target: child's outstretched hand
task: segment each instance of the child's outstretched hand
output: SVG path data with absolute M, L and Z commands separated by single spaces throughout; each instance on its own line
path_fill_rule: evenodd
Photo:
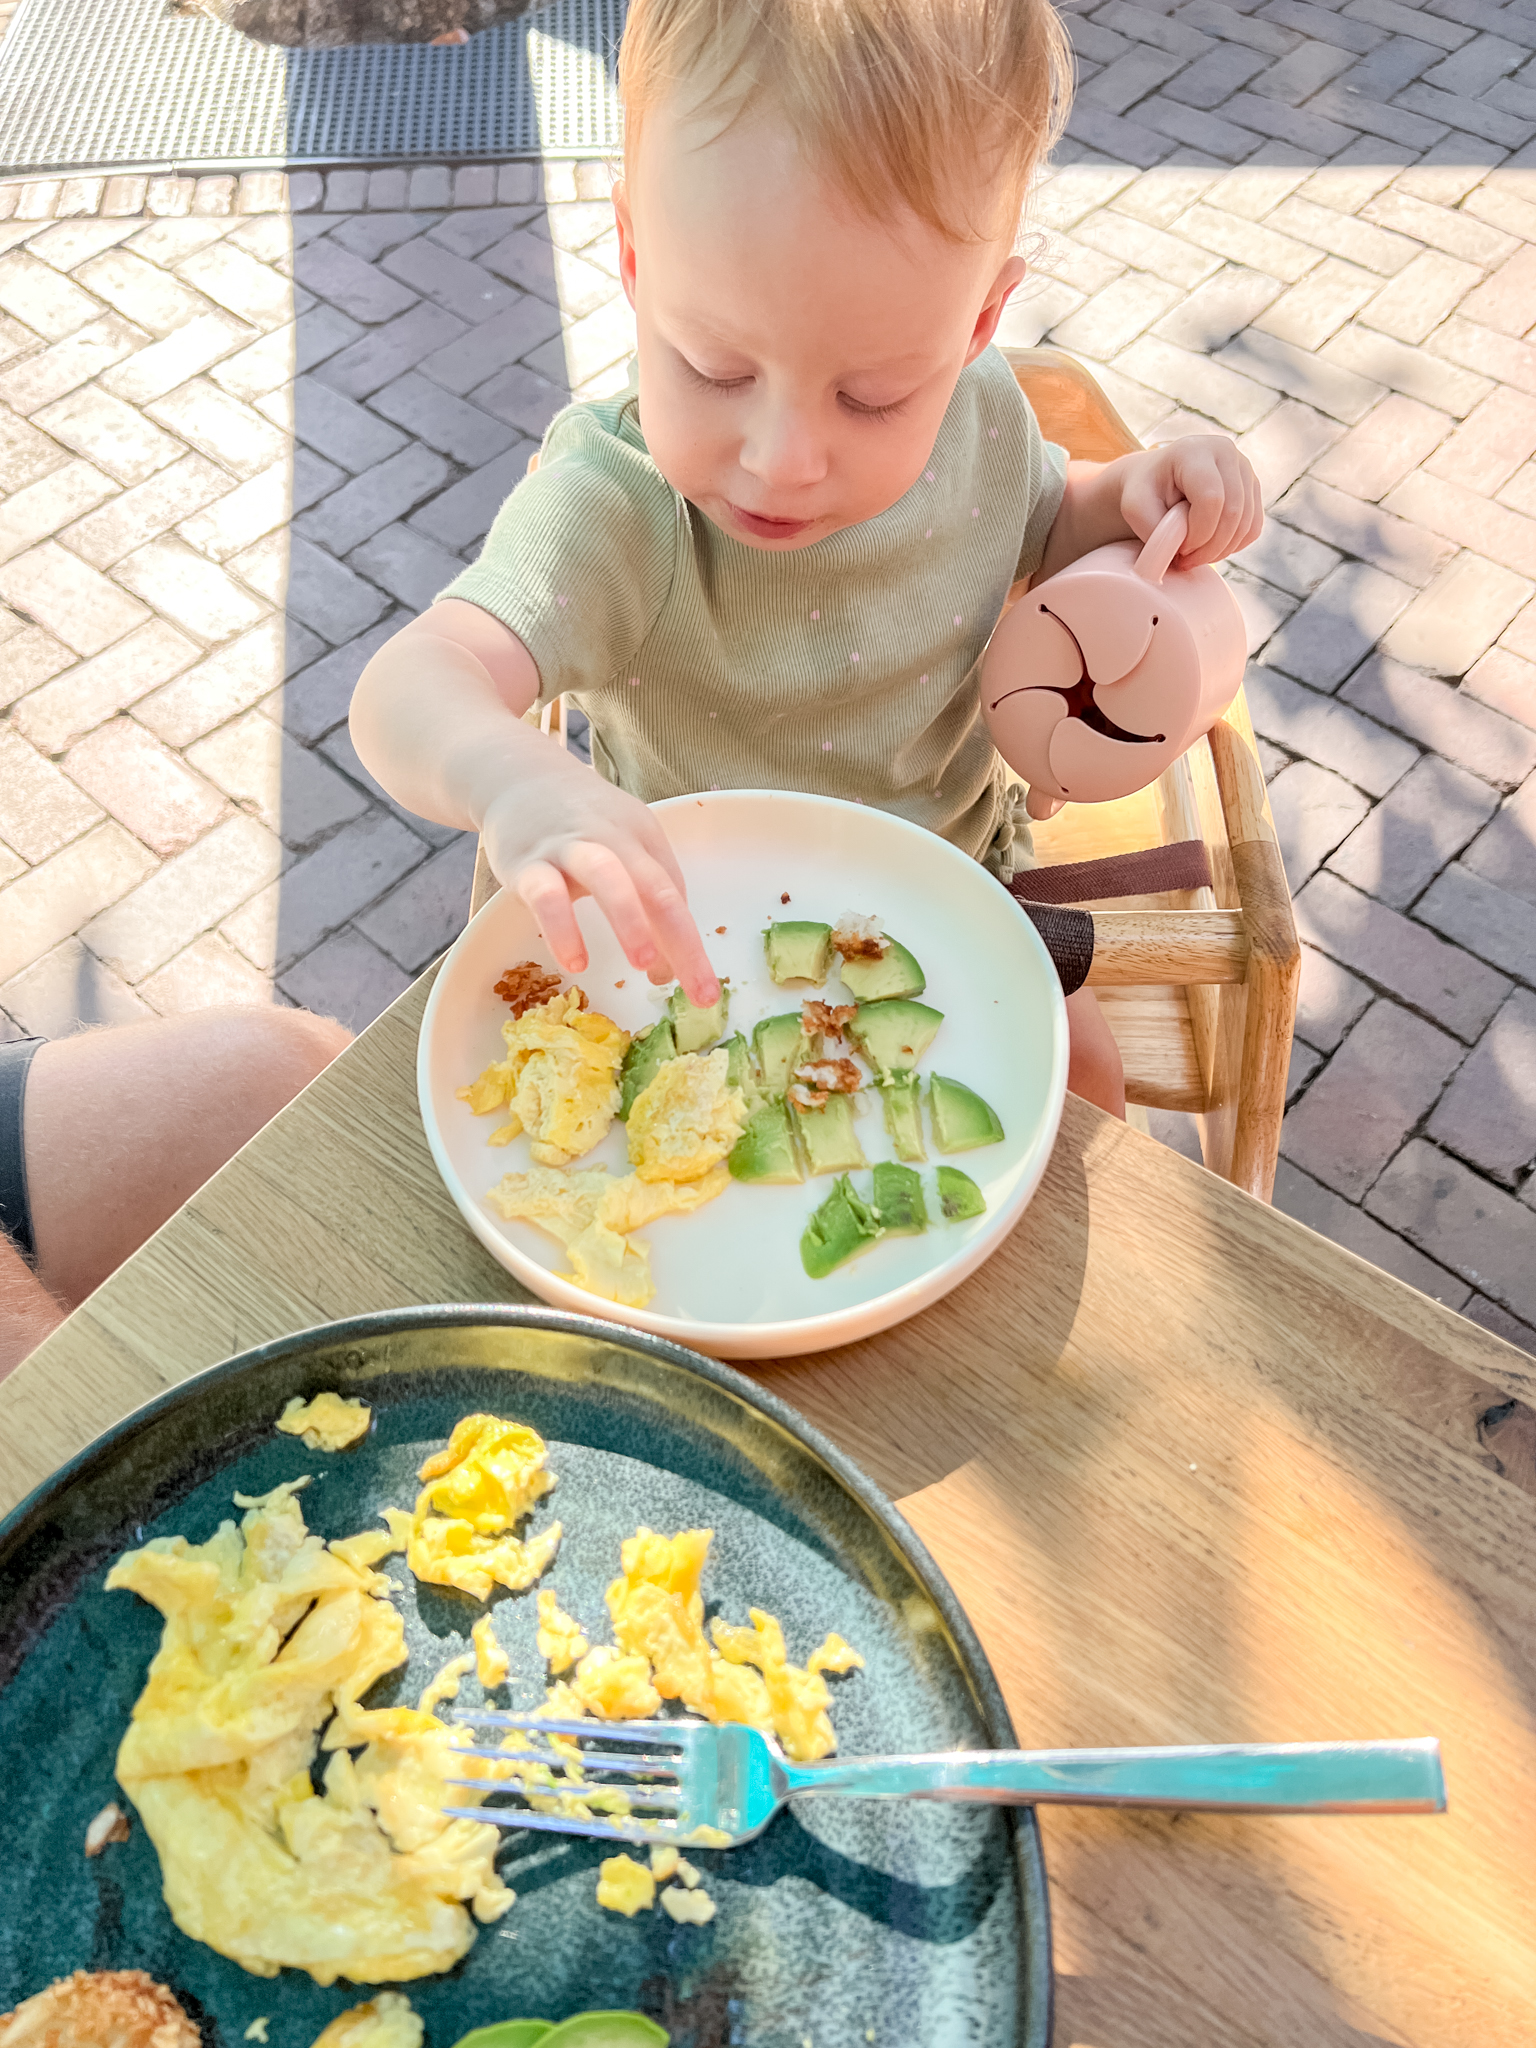
M 1181 501 L 1188 504 L 1188 534 L 1176 565 L 1186 569 L 1218 562 L 1248 546 L 1259 536 L 1264 518 L 1260 483 L 1251 465 L 1225 435 L 1187 435 L 1162 446 L 1123 458 L 1109 467 L 1120 472 L 1119 510 L 1132 534 L 1147 540 L 1166 512 Z
M 647 806 L 545 742 L 537 774 L 525 777 L 492 798 L 483 811 L 481 830 L 492 871 L 531 909 L 561 969 L 570 976 L 586 971 L 589 955 L 572 907 L 577 898 L 590 894 L 612 928 L 629 963 L 658 983 L 677 977 L 692 1002 L 705 1006 L 716 1000 L 720 987 L 687 904 L 685 885 L 667 836 Z

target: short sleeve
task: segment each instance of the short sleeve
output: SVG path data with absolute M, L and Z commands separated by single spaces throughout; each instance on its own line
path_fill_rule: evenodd
M 1030 469 L 1033 488 L 1016 573 L 1018 579 L 1029 579 L 1038 571 L 1064 495 L 1068 452 L 1058 445 L 1043 440 L 1031 409 L 1032 440 Z
M 628 419 L 632 403 L 614 401 L 571 407 L 552 423 L 536 470 L 517 485 L 497 515 L 477 561 L 439 594 L 482 607 L 516 633 L 539 668 L 541 703 L 608 683 L 628 666 L 650 633 L 671 589 L 679 542 L 680 505 Z

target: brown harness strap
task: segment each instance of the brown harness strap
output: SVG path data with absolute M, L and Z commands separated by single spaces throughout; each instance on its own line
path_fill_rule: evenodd
M 1212 877 L 1207 847 L 1202 840 L 1190 840 L 1140 851 L 1019 871 L 1006 886 L 1039 932 L 1058 971 L 1065 995 L 1073 994 L 1087 979 L 1094 953 L 1094 926 L 1091 914 L 1071 906 L 1083 901 L 1211 887 Z

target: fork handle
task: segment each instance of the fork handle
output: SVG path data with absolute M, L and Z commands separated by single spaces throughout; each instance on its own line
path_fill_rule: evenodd
M 859 1798 L 915 1797 L 1004 1804 L 1053 1803 L 1260 1813 L 1420 1813 L 1444 1811 L 1446 1796 L 1437 1740 L 1426 1738 L 1397 1741 L 988 1752 L 965 1751 L 891 1758 L 849 1759 L 818 1765 L 783 1765 L 788 1797 L 830 1793 Z

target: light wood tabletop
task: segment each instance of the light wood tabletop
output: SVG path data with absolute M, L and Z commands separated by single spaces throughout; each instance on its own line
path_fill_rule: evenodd
M 1532 1360 L 1181 1158 L 1070 1097 L 1053 1161 L 1024 1222 L 990 1263 L 947 1300 L 897 1330 L 840 1351 L 753 1369 L 851 1454 L 898 1503 L 946 1571 L 983 1639 L 1024 1743 L 1042 1745 L 1440 1736 L 1452 1807 L 1444 1818 L 1275 1820 L 1044 1811 L 1058 1973 L 1057 2048 L 1509 2048 L 1536 2039 L 1536 1375 Z M 424 1302 L 523 1298 L 462 1224 L 436 1177 L 415 1105 L 414 1055 L 424 977 L 0 1387 L 0 1507 L 6 1509 L 103 1428 L 179 1379 L 259 1341 L 361 1311 Z

